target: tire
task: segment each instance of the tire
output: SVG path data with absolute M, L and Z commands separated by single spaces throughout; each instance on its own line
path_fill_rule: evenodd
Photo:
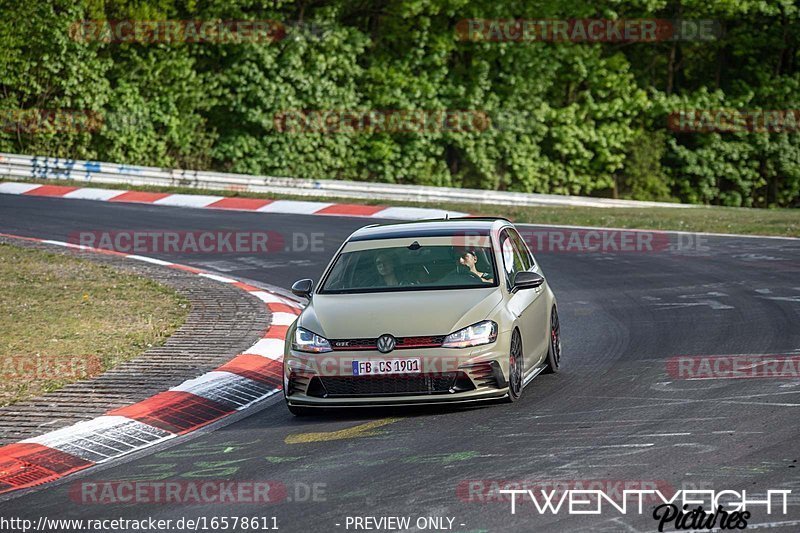
M 509 369 L 507 402 L 512 403 L 518 401 L 522 394 L 523 390 L 522 386 L 524 369 L 521 337 L 518 330 L 515 329 L 512 335 L 510 352 L 509 353 Z
M 287 407 L 291 414 L 298 417 L 305 416 L 313 415 L 315 410 L 311 408 L 299 406 L 294 406 L 287 403 Z
M 554 305 L 551 312 L 550 327 L 550 337 L 547 356 L 547 366 L 543 372 L 548 374 L 557 373 L 559 370 L 561 357 L 561 348 L 560 325 L 559 319 L 556 307 Z

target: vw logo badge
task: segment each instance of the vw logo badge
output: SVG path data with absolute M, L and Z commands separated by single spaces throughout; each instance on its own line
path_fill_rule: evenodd
M 386 353 L 390 352 L 395 348 L 396 342 L 395 338 L 391 335 L 385 334 L 378 338 L 377 342 L 377 346 L 378 350 L 382 353 Z

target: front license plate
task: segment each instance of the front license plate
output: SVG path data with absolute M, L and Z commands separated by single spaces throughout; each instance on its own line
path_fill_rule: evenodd
M 420 373 L 420 358 L 408 358 L 406 359 L 381 359 L 359 360 L 352 361 L 352 370 L 354 376 L 367 375 L 397 374 Z

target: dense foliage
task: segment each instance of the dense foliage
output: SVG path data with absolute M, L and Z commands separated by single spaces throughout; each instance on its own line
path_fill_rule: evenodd
M 298 0 L 294 1 L 220 0 L 0 0 L 0 109 L 5 111 L 0 151 L 88 158 L 137 164 L 317 178 L 328 178 L 691 202 L 735 206 L 798 206 L 800 197 L 800 128 L 766 132 L 681 132 L 668 128 L 668 116 L 675 111 L 703 109 L 768 110 L 800 109 L 800 11 L 792 0 Z M 461 38 L 456 28 L 463 19 L 516 19 L 655 19 L 715 20 L 720 31 L 715 39 L 644 42 L 507 42 Z M 85 20 L 270 20 L 283 22 L 286 33 L 270 42 L 105 42 L 75 37 L 75 24 Z M 299 132 L 281 128 L 275 117 L 292 110 L 472 110 L 490 118 L 489 128 L 387 132 Z M 82 110 L 102 116 L 102 126 L 85 128 L 31 127 L 9 119 L 19 110 Z

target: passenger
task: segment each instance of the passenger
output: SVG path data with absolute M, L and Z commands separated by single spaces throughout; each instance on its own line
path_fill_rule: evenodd
M 476 252 L 472 250 L 468 250 L 461 254 L 459 261 L 459 263 L 467 268 L 470 274 L 476 277 L 485 283 L 493 283 L 494 280 L 491 274 L 478 271 L 477 266 L 478 258 Z

